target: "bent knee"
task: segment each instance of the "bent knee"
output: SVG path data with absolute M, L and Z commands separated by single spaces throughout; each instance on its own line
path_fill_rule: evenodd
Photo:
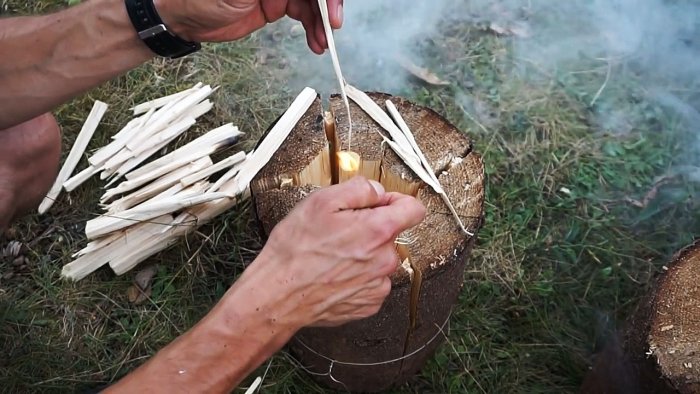
M 13 211 L 15 215 L 23 214 L 35 208 L 41 201 L 55 180 L 60 160 L 61 148 L 61 133 L 60 128 L 53 115 L 47 113 L 5 130 L 0 130 L 0 183 L 4 191 L 2 198 L 5 199 L 3 211 Z

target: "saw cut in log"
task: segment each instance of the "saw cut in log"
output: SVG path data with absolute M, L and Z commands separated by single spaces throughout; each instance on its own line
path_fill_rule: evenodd
M 462 284 L 463 274 L 475 237 L 461 231 L 442 197 L 425 182 L 391 149 L 385 149 L 387 132 L 355 102 L 351 102 L 354 139 L 353 149 L 360 159 L 359 173 L 383 183 L 387 190 L 404 192 L 416 196 L 427 207 L 427 216 L 424 222 L 401 235 L 396 245 L 402 262 L 401 267 L 392 276 L 392 291 L 376 316 L 335 328 L 307 328 L 299 332 L 291 342 L 291 348 L 302 365 L 324 384 L 336 389 L 358 392 L 378 392 L 403 383 L 421 368 L 442 340 L 440 329 L 448 319 Z M 345 123 L 342 98 L 332 95 L 329 106 L 339 121 L 333 122 L 317 104 L 310 108 L 299 123 L 272 158 L 250 184 L 257 216 L 266 235 L 300 202 L 324 185 L 319 182 L 299 183 L 294 176 L 312 164 L 328 147 L 334 147 L 328 156 L 334 159 L 348 140 L 349 128 Z M 367 96 L 377 105 L 383 107 L 389 99 L 400 113 L 440 185 L 452 202 L 457 213 L 472 234 L 476 233 L 482 222 L 484 205 L 484 179 L 483 164 L 479 155 L 473 151 L 470 139 L 434 111 L 385 94 L 371 93 Z M 334 364 L 332 378 L 327 373 L 331 367 L 329 359 L 342 361 Z M 305 141 L 313 145 L 299 150 L 299 141 Z M 398 133 L 403 134 L 397 125 L 384 113 Z M 409 141 L 403 136 L 407 148 L 415 155 Z M 337 162 L 339 170 L 345 163 Z M 400 361 L 389 362 L 409 355 Z
M 65 181 L 69 179 L 74 170 L 77 165 L 108 107 L 108 105 L 100 101 L 96 101 L 66 159 L 53 185 L 40 205 L 38 210 L 39 214 L 45 213 L 53 204 L 60 193 Z
M 700 393 L 700 286 L 700 239 L 693 244 L 678 252 L 655 282 L 649 294 L 644 297 L 628 321 L 622 334 L 611 339 L 602 352 L 596 356 L 593 367 L 584 379 L 581 392 L 586 394 L 601 393 L 617 394 L 636 393 L 673 393 L 690 394 Z

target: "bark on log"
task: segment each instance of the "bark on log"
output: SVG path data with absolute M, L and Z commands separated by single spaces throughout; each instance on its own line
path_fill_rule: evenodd
M 441 328 L 447 330 L 446 322 L 461 288 L 465 266 L 475 239 L 464 234 L 440 196 L 413 174 L 395 153 L 382 145 L 381 127 L 356 105 L 351 103 L 353 126 L 352 150 L 360 155 L 362 163 L 359 173 L 366 177 L 381 181 L 387 189 L 417 196 L 427 207 L 428 215 L 424 222 L 400 237 L 412 241 L 398 248 L 400 257 L 409 259 L 410 269 L 399 268 L 392 278 L 392 292 L 377 315 L 336 328 L 310 328 L 302 330 L 290 343 L 291 349 L 303 366 L 313 373 L 325 375 L 315 377 L 329 387 L 357 392 L 377 392 L 402 383 L 420 370 L 444 338 Z M 322 106 L 319 99 L 313 104 L 273 158 L 250 184 L 258 218 L 266 235 L 300 201 L 319 188 L 331 184 L 331 171 L 336 165 L 318 163 L 337 157 L 334 150 L 347 150 L 349 129 L 344 104 L 339 96 L 332 96 L 329 108 L 335 117 L 336 138 L 327 139 Z M 484 185 L 483 165 L 479 155 L 472 151 L 471 140 L 434 111 L 385 94 L 371 93 L 371 97 L 384 109 L 386 99 L 392 100 L 402 114 L 469 231 L 477 232 L 483 221 Z M 329 359 L 338 360 L 332 365 L 332 377 L 327 374 L 331 368 Z
M 582 386 L 582 393 L 608 393 L 612 394 L 631 393 L 700 393 L 700 239 L 693 244 L 677 253 L 667 267 L 669 269 L 658 278 L 650 293 L 642 300 L 627 323 L 626 328 L 620 338 L 614 338 L 596 358 L 593 368 L 587 375 Z

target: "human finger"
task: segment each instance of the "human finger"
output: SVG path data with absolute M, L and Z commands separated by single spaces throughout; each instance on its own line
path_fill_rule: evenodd
M 328 0 L 329 12 L 329 17 L 332 29 L 340 29 L 342 26 L 344 17 L 343 0 Z
M 308 46 L 315 54 L 322 54 L 324 51 L 324 47 L 318 42 L 316 33 L 317 19 L 311 7 L 306 0 L 290 0 L 287 5 L 286 13 L 293 19 L 300 21 L 305 29 Z
M 316 17 L 313 5 L 309 5 L 308 0 L 289 0 L 287 7 L 287 14 L 291 18 L 300 21 L 306 32 L 306 41 L 310 48 L 315 54 L 319 55 L 323 54 L 325 47 L 318 41 L 317 34 L 317 21 L 320 19 Z
M 318 203 L 323 206 L 323 210 L 329 210 L 332 212 L 369 208 L 374 208 L 384 200 L 385 191 L 382 185 L 378 182 L 361 177 L 356 177 L 348 181 L 324 189 L 315 193 L 315 197 Z
M 389 195 L 384 197 L 383 205 L 378 206 L 372 210 L 371 215 L 366 219 L 370 222 L 370 226 L 376 226 L 382 229 L 382 233 L 398 234 L 422 222 L 426 214 L 426 210 L 423 204 L 416 198 L 398 193 L 386 193 Z

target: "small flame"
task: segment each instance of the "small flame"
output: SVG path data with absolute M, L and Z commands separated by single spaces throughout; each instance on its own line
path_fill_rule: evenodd
M 340 151 L 342 152 L 337 152 L 337 156 L 340 169 L 346 172 L 356 172 L 359 170 L 360 162 L 360 157 L 357 153 L 348 151 Z

